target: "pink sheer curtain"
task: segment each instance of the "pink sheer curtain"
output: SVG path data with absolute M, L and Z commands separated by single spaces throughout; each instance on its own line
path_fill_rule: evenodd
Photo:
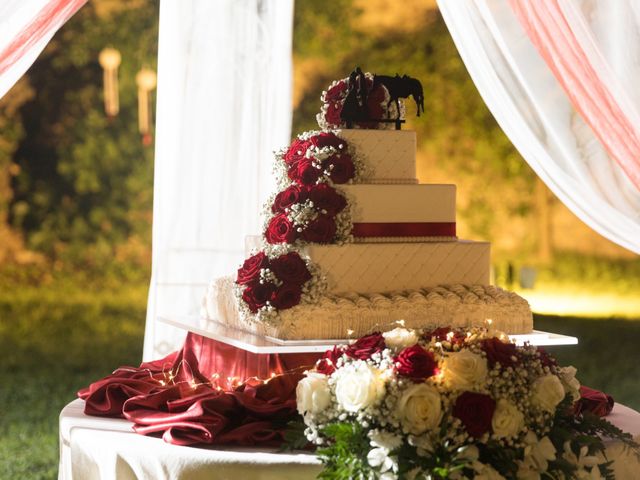
M 560 3 L 556 0 L 538 0 L 532 1 L 510 0 L 510 5 L 528 36 L 576 108 L 611 156 L 621 167 L 640 191 L 640 116 L 610 70 L 606 60 L 598 48 L 587 26 L 573 2 Z
M 640 1 L 626 0 L 439 0 L 438 5 L 460 54 L 481 95 L 499 124 L 526 161 L 553 192 L 572 212 L 597 232 L 631 251 L 640 252 L 640 97 L 637 81 L 640 76 Z
M 85 4 L 87 0 L 3 0 L 0 4 L 0 98 L 15 84 L 31 65 L 50 40 L 57 30 L 80 8 Z

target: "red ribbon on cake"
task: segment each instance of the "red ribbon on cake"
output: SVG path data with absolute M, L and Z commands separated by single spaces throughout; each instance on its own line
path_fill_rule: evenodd
M 355 237 L 427 237 L 431 236 L 456 237 L 456 222 L 406 222 L 404 223 L 354 223 L 352 232 Z

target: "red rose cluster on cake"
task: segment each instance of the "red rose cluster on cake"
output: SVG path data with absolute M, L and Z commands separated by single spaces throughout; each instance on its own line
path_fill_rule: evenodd
M 300 303 L 303 285 L 312 278 L 311 274 L 304 260 L 295 252 L 290 252 L 271 259 L 262 251 L 246 259 L 237 272 L 236 284 L 242 287 L 242 298 L 252 313 L 256 313 L 259 309 L 269 306 L 281 310 L 290 308 Z

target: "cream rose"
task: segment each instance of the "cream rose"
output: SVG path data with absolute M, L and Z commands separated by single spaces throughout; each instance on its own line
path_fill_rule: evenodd
M 390 348 L 399 349 L 415 345 L 418 341 L 418 337 L 415 331 L 399 327 L 382 334 L 385 340 L 385 344 Z
M 445 384 L 450 388 L 462 390 L 470 390 L 476 385 L 485 381 L 487 376 L 488 371 L 486 359 L 479 355 L 465 349 L 448 355 L 443 361 L 442 372 Z
M 576 377 L 577 370 L 574 366 L 569 366 L 560 369 L 559 376 L 562 383 L 564 387 L 565 393 L 571 395 L 574 401 L 580 400 L 580 383 Z
M 297 411 L 302 415 L 306 413 L 316 414 L 324 410 L 329 406 L 331 399 L 331 395 L 327 380 L 327 376 L 316 372 L 308 372 L 306 377 L 300 380 L 296 388 Z
M 514 404 L 505 399 L 502 398 L 498 400 L 492 419 L 492 429 L 495 436 L 499 438 L 513 437 L 522 431 L 524 424 L 524 416 Z
M 416 435 L 437 428 L 443 416 L 440 394 L 435 387 L 424 383 L 412 385 L 404 391 L 397 403 L 395 409 L 396 414 L 402 425 L 404 430 Z
M 372 368 L 364 362 L 355 363 L 354 369 L 341 369 L 337 371 L 338 375 L 335 389 L 337 402 L 346 412 L 356 412 L 364 409 L 374 404 L 384 395 L 385 383 L 378 370 Z
M 551 374 L 547 374 L 535 380 L 532 387 L 532 403 L 543 410 L 551 413 L 555 411 L 556 406 L 562 401 L 565 396 L 565 390 L 559 378 L 555 375 Z

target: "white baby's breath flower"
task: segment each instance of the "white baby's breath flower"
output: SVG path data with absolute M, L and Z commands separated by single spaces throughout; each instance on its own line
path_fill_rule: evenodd
M 559 378 L 555 375 L 551 374 L 547 374 L 535 380 L 532 386 L 532 404 L 549 413 L 553 413 L 558 404 L 564 399 L 565 395 L 564 388 Z
M 518 478 L 533 479 L 540 479 L 540 473 L 547 471 L 548 467 L 548 462 L 556 459 L 556 450 L 550 439 L 546 436 L 540 439 L 533 432 L 529 431 L 524 438 L 525 447 L 524 452 L 524 460 L 518 462 L 519 467 Z
M 472 466 L 476 474 L 473 478 L 476 480 L 503 480 L 506 478 L 503 476 L 490 465 L 484 464 L 478 461 L 473 462 Z
M 574 401 L 580 400 L 580 383 L 576 377 L 577 369 L 572 366 L 564 367 L 559 369 L 559 376 L 565 390 L 565 393 L 571 395 Z
M 398 327 L 382 334 L 385 340 L 386 345 L 390 348 L 399 349 L 414 345 L 418 342 L 418 337 L 415 331 L 400 327 Z
M 328 385 L 327 376 L 316 372 L 308 372 L 305 378 L 300 380 L 296 388 L 297 411 L 302 415 L 309 414 L 316 414 L 326 409 L 329 405 L 331 401 L 331 393 Z
M 524 415 L 514 404 L 504 398 L 500 398 L 497 402 L 492 421 L 492 429 L 495 436 L 499 438 L 514 437 L 521 432 L 524 426 Z
M 599 461 L 598 457 L 592 455 L 588 455 L 588 450 L 587 446 L 583 446 L 577 454 L 574 453 L 569 442 L 568 441 L 564 443 L 564 450 L 562 454 L 563 458 L 573 465 L 577 466 L 576 478 L 588 480 L 600 480 L 601 477 L 598 466 Z
M 389 451 L 384 448 L 373 448 L 368 452 L 367 457 L 367 461 L 369 465 L 375 468 L 378 468 L 380 472 L 385 472 L 393 468 L 394 464 L 393 460 L 389 456 Z
M 353 368 L 345 368 L 337 370 L 334 375 L 337 377 L 335 391 L 337 403 L 346 411 L 354 413 L 364 409 L 378 402 L 384 393 L 385 385 L 384 378 L 379 370 L 371 367 L 364 361 L 354 363 Z
M 443 378 L 446 386 L 453 389 L 462 390 L 471 390 L 476 385 L 483 383 L 486 379 L 488 371 L 486 359 L 479 355 L 469 350 L 465 349 L 458 352 L 451 353 L 446 356 L 443 362 L 442 369 Z
M 427 431 L 433 430 L 439 425 L 443 415 L 441 398 L 439 393 L 435 387 L 424 383 L 410 385 L 403 393 L 396 405 L 395 412 L 404 430 L 415 435 L 419 435 Z
M 402 439 L 400 436 L 393 433 L 381 430 L 372 430 L 368 432 L 368 436 L 370 440 L 370 446 L 376 447 L 385 448 L 390 451 L 400 447 L 402 443 Z

